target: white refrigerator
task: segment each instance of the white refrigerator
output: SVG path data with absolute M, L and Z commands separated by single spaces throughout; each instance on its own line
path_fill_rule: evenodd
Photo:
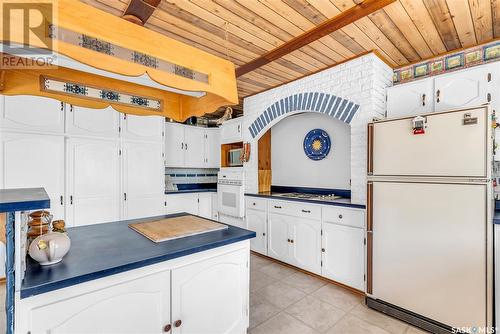
M 421 115 L 417 120 L 413 117 L 383 120 L 369 124 L 368 138 L 367 260 L 367 305 L 373 308 L 435 333 L 448 333 L 454 328 L 489 327 L 493 325 L 493 231 L 492 216 L 493 204 L 491 178 L 492 147 L 491 114 L 488 106 Z

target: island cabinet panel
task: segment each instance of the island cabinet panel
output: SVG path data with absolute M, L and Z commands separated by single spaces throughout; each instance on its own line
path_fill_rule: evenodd
M 260 211 L 251 209 L 247 209 L 246 214 L 246 218 L 247 228 L 252 231 L 256 232 L 256 237 L 251 239 L 251 250 L 257 252 L 261 254 L 267 255 L 267 213 L 264 211 Z
M 364 291 L 365 260 L 365 247 L 364 243 L 365 233 L 364 229 L 332 223 L 325 222 L 323 226 L 322 245 L 323 249 L 322 258 L 323 265 L 321 275 L 336 281 L 360 290 Z
M 128 140 L 134 140 L 163 142 L 165 118 L 160 116 L 139 116 L 127 114 L 121 114 L 120 127 L 121 125 L 121 137 Z
M 60 101 L 54 99 L 34 96 L 19 95 L 17 96 L 8 96 L 0 95 L 0 127 L 6 129 L 14 129 L 28 131 L 33 131 L 49 133 L 64 133 L 65 105 Z
M 130 219 L 155 216 L 164 214 L 165 208 L 163 154 L 162 142 L 155 143 L 137 142 L 122 142 L 122 149 L 123 191 L 122 198 L 124 219 Z
M 163 333 L 166 325 L 170 324 L 170 271 L 167 270 L 137 279 L 99 288 L 91 292 L 57 300 L 43 305 L 39 305 L 17 315 L 24 318 L 21 322 L 26 322 L 27 329 L 31 334 L 40 333 L 125 333 Z
M 67 140 L 67 194 L 66 199 L 67 219 L 68 226 L 79 226 L 120 220 L 120 146 L 118 141 L 110 140 L 99 140 L 79 138 L 72 138 Z
M 0 159 L 2 162 L 0 165 L 0 188 L 23 188 L 44 187 L 50 198 L 51 205 L 50 210 L 55 219 L 65 219 L 64 201 L 65 183 L 64 177 L 65 173 L 64 149 L 65 145 L 63 136 L 19 133 L 12 133 L 0 131 Z
M 248 251 L 240 250 L 172 270 L 172 334 L 224 333 L 245 333 L 248 326 L 249 298 L 249 283 Z
M 119 137 L 119 123 L 120 113 L 119 113 L 111 107 L 103 109 L 94 109 L 81 107 L 77 106 L 67 105 L 66 118 L 66 132 L 71 135 L 78 135 L 104 137 L 117 138 Z

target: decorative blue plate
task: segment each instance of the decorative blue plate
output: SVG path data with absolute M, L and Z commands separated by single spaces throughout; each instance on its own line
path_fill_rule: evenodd
M 330 150 L 331 146 L 331 141 L 329 136 L 324 130 L 320 129 L 314 129 L 307 134 L 304 139 L 304 151 L 307 156 L 308 157 L 313 160 L 321 160 L 325 158 L 328 154 Z

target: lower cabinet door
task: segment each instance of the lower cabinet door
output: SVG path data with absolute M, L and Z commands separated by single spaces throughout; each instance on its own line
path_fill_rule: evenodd
M 365 235 L 364 229 L 330 223 L 324 223 L 323 227 L 322 246 L 325 250 L 323 257 L 322 275 L 328 278 L 357 289 L 364 291 L 365 255 L 364 241 Z
M 190 214 L 197 215 L 199 214 L 198 205 L 198 193 L 185 193 L 183 194 L 170 194 L 166 195 L 166 203 L 167 201 L 166 212 L 168 214 L 172 214 L 185 212 Z
M 199 211 L 198 215 L 205 218 L 210 219 L 212 219 L 212 200 L 211 193 L 199 193 L 198 196 L 199 203 L 198 204 L 198 211 Z
M 303 269 L 317 274 L 321 274 L 321 221 L 299 218 L 294 218 L 293 222 L 290 226 L 291 252 L 291 257 L 290 262 L 291 264 Z
M 248 291 L 249 287 L 248 250 L 244 249 L 185 266 L 172 271 L 172 334 L 231 333 L 245 333 L 248 326 L 248 314 L 249 302 Z
M 165 271 L 134 280 L 99 289 L 89 293 L 84 293 L 75 297 L 65 298 L 55 302 L 50 302 L 45 305 L 32 307 L 23 317 L 28 322 L 27 327 L 28 333 L 49 333 L 53 334 L 64 333 L 163 333 L 166 325 L 170 324 L 170 271 Z
M 270 213 L 268 223 L 268 256 L 272 257 L 285 262 L 289 261 L 290 238 L 289 237 L 289 225 L 295 218 L 283 215 L 278 214 Z
M 267 255 L 267 231 L 266 212 L 248 209 L 246 213 L 246 218 L 247 228 L 252 231 L 256 232 L 256 237 L 251 239 L 251 250 L 262 254 Z

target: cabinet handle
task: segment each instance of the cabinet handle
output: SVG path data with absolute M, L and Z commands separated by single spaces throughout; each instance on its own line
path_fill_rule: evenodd
M 283 208 L 280 206 L 276 206 L 275 204 L 274 208 L 279 209 Z
M 241 127 L 241 125 L 238 125 L 238 133 L 240 133 Z
M 487 93 L 487 102 L 491 102 L 491 93 Z
M 425 105 L 426 94 L 423 94 L 422 97 L 422 106 L 426 106 Z
M 310 213 L 311 211 L 310 210 L 306 210 L 302 209 L 302 212 L 305 213 Z
M 60 104 L 61 106 L 60 110 L 63 111 L 64 111 L 64 104 L 61 100 Z
M 286 239 L 288 240 L 286 241 L 290 243 L 292 241 L 290 239 Z
M 186 142 L 185 147 L 186 151 L 188 148 L 188 144 Z
M 60 205 L 63 205 L 63 197 L 61 194 L 60 199 Z
M 438 88 L 437 93 L 437 103 L 441 102 L 440 101 L 440 91 Z
M 294 241 L 292 238 L 290 241 L 293 245 Z
M 73 205 L 73 197 L 74 196 L 70 195 L 70 205 Z
M 124 193 L 124 201 L 128 200 L 127 199 L 127 195 L 128 194 Z
M 171 324 L 168 324 L 164 326 L 164 332 L 169 332 L 171 329 Z
M 322 248 L 321 251 L 324 252 L 325 252 L 325 248 Z
M 184 143 L 181 143 L 181 149 L 184 149 Z
M 344 218 L 343 217 L 342 213 L 341 215 L 340 213 L 338 217 L 340 218 L 338 219 L 340 219 Z
M 177 320 L 174 322 L 174 326 L 176 327 L 180 327 L 182 325 L 182 321 L 181 320 Z
M 267 235 L 265 234 L 267 233 L 262 233 L 263 236 Z

